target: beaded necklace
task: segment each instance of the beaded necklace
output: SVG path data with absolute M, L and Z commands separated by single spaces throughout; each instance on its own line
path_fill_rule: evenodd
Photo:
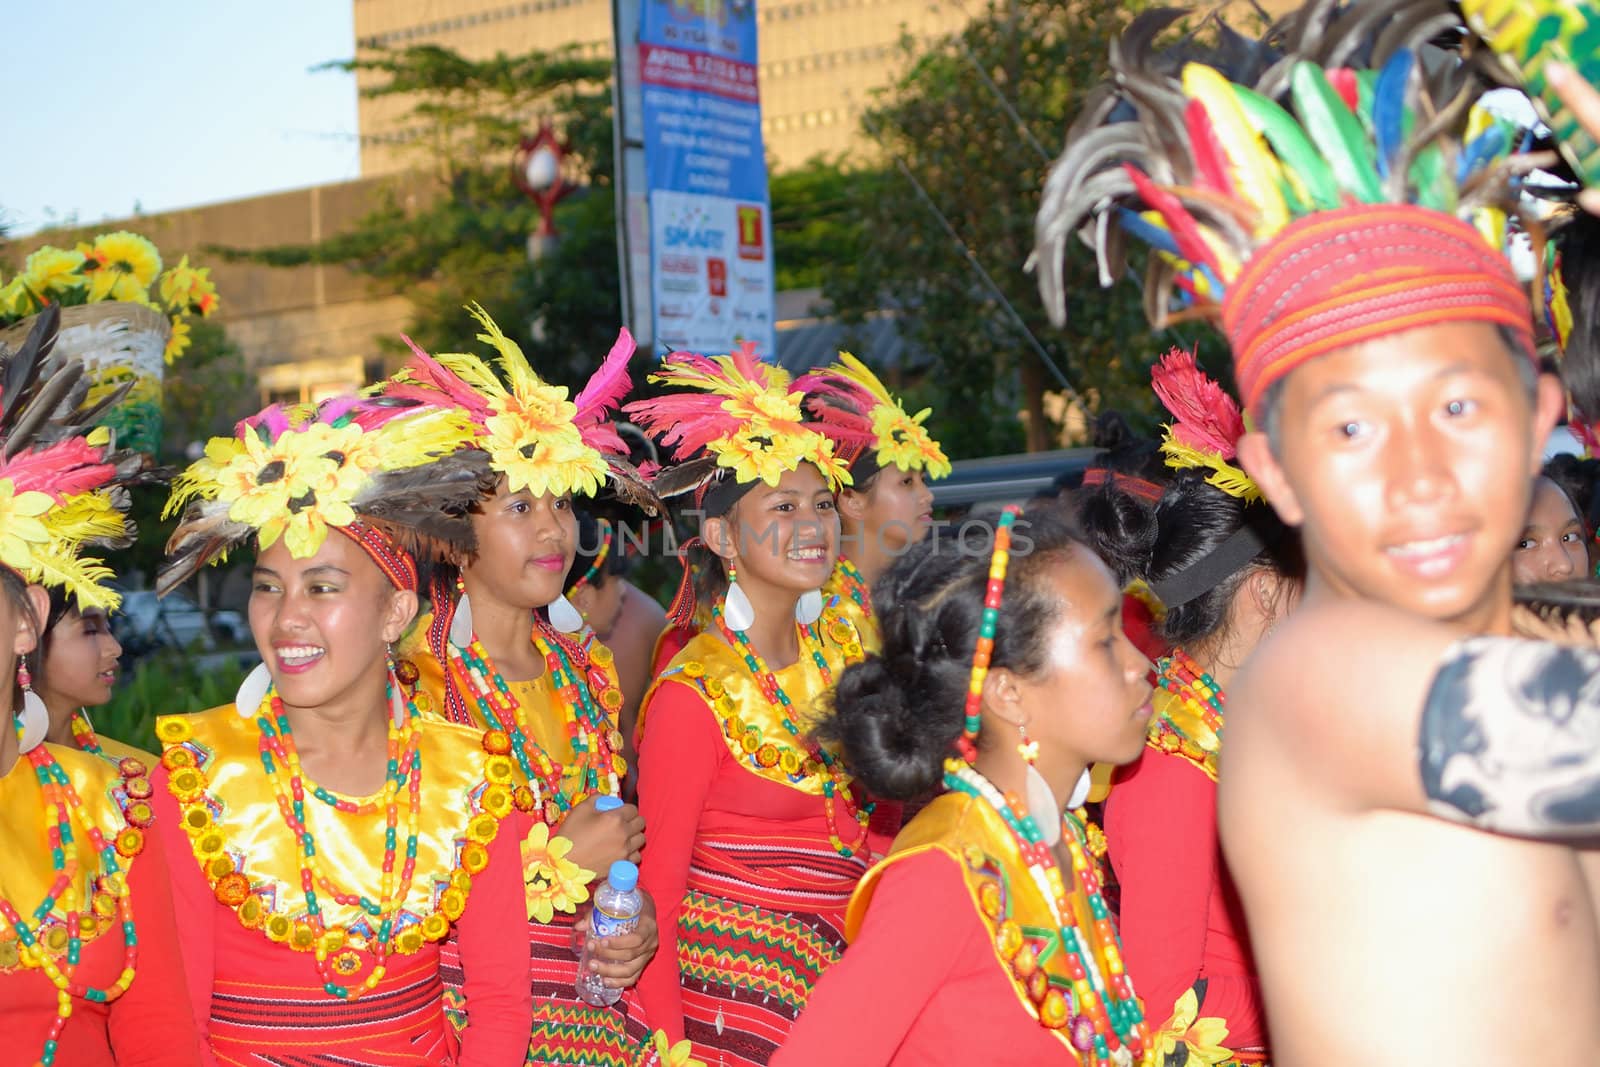
M 80 912 L 76 879 L 78 868 L 72 822 L 73 814 L 80 810 L 81 801 L 66 772 L 52 756 L 47 745 L 38 745 L 26 754 L 39 785 L 45 812 L 55 811 L 56 824 L 47 830 L 55 878 L 43 899 L 26 921 L 9 901 L 0 898 L 0 913 L 20 944 L 19 958 L 27 965 L 40 968 L 57 991 L 57 1015 L 48 1032 L 37 1063 L 50 1067 L 56 1058 L 59 1036 L 73 1010 L 73 997 L 100 1004 L 114 1002 L 130 988 L 137 968 L 138 942 L 125 874 L 118 857 L 130 859 L 144 849 L 143 830 L 131 826 L 118 834 L 114 842 L 107 842 L 97 826 L 85 825 L 85 833 L 99 857 L 99 875 L 90 896 L 98 911 L 98 899 L 114 900 L 124 939 L 123 967 L 114 983 L 102 990 L 74 979 L 82 951 L 83 917 Z M 60 902 L 64 910 L 67 941 L 64 965 L 59 964 L 38 941 L 37 932 Z M 144 780 L 145 767 L 137 760 L 124 760 L 121 772 L 125 781 Z
M 538 811 L 548 825 L 555 826 L 567 812 L 589 794 L 618 795 L 620 786 L 615 758 L 623 743 L 609 716 L 622 704 L 621 693 L 605 672 L 611 654 L 603 645 L 594 647 L 589 657 L 594 669 L 581 677 L 562 642 L 547 639 L 536 625 L 532 641 L 545 660 L 547 674 L 562 699 L 564 726 L 582 774 L 570 796 L 564 790 L 563 768 L 525 730 L 521 706 L 475 633 L 466 649 L 447 644 L 450 659 L 457 667 L 489 728 L 509 735 L 510 748 L 529 785 L 515 790 L 512 797 L 521 811 Z M 591 688 L 599 689 L 599 702 L 592 697 Z
M 306 790 L 291 726 L 275 688 L 269 696 L 270 713 L 259 716 L 261 762 L 276 796 L 281 816 L 301 845 L 300 876 L 307 909 L 306 922 L 315 945 L 316 964 L 327 994 L 351 1002 L 374 989 L 384 976 L 395 914 L 408 894 L 415 874 L 422 774 L 417 710 L 409 699 L 405 726 L 388 725 L 385 782 L 379 800 L 361 803 L 344 800 L 313 784 L 311 795 L 341 812 L 360 815 L 375 814 L 381 804 L 385 813 L 385 849 L 378 900 L 338 889 L 323 867 L 313 834 L 306 823 L 304 809 Z M 336 979 L 359 970 L 360 960 L 353 952 L 339 952 L 330 964 L 329 953 L 348 944 L 352 931 L 348 926 L 330 931 L 322 915 L 317 885 L 342 905 L 355 907 L 379 922 L 377 934 L 369 942 L 376 960 L 372 970 L 360 985 L 348 986 Z M 403 786 L 408 792 L 407 835 L 404 864 L 397 880 L 394 869 L 397 854 L 398 794 Z
M 71 731 L 80 750 L 90 754 L 103 757 L 105 755 L 87 714 L 80 709 L 72 713 L 70 720 Z
M 1067 959 L 1067 969 L 1072 982 L 1073 1004 L 1055 987 L 1030 1000 L 1035 1003 L 1041 1023 L 1051 1029 L 1066 1029 L 1072 1045 L 1097 1067 L 1141 1061 L 1148 1043 L 1148 1030 L 1129 978 L 1123 969 L 1120 939 L 1101 893 L 1102 880 L 1098 865 L 1087 850 L 1088 832 L 1082 810 L 1063 817 L 1063 841 L 1072 863 L 1073 889 L 1083 893 L 1094 921 L 1094 931 L 1081 930 L 1059 864 L 1024 802 L 1013 794 L 1002 795 L 990 781 L 960 758 L 945 761 L 945 788 L 985 801 L 1003 818 L 1028 866 L 1030 877 L 1051 909 Z M 1093 936 L 1105 947 L 1105 971 L 1100 966 L 1087 939 Z
M 831 845 L 842 857 L 849 858 L 861 851 L 867 840 L 870 817 L 875 808 L 873 802 L 855 806 L 849 787 L 850 778 L 830 751 L 803 737 L 791 714 L 793 707 L 791 699 L 742 631 L 733 630 L 726 623 L 719 603 L 712 607 L 712 619 L 725 640 L 742 654 L 747 666 L 793 743 L 781 739 L 774 744 L 763 740 L 755 746 L 757 753 L 771 745 L 772 762 L 803 767 L 808 760 L 822 778 L 824 813 Z M 802 649 L 808 652 L 821 673 L 825 688 L 833 685 L 833 676 L 824 656 L 815 625 L 797 624 Z M 846 843 L 836 833 L 835 813 L 836 797 L 842 795 L 847 813 L 852 814 L 860 831 L 853 842 Z M 759 730 L 759 726 L 747 723 L 747 729 Z M 784 750 L 788 750 L 789 758 L 784 760 Z
M 837 558 L 837 568 L 845 592 L 867 617 L 871 617 L 873 613 L 871 604 L 869 587 L 859 569 L 842 555 Z
M 1158 716 L 1153 725 L 1150 743 L 1164 751 L 1181 754 L 1192 760 L 1202 760 L 1219 750 L 1224 727 L 1225 693 L 1212 677 L 1181 649 L 1175 648 L 1168 657 L 1159 661 L 1157 683 L 1160 688 L 1174 695 L 1183 705 L 1194 721 L 1201 723 L 1211 732 L 1211 737 L 1192 737 L 1168 715 Z

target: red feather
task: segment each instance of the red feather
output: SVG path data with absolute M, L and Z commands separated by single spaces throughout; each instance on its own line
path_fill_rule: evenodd
M 1352 113 L 1356 115 L 1360 114 L 1358 81 L 1355 72 L 1349 68 L 1336 68 L 1325 71 L 1327 78 L 1331 86 L 1338 94 Z
M 1201 235 L 1199 225 L 1177 197 L 1156 184 L 1134 166 L 1126 163 L 1122 165 L 1145 203 L 1163 217 L 1178 246 L 1180 254 L 1192 264 L 1203 264 L 1217 271 L 1221 271 L 1213 254 Z
M 1239 407 L 1232 397 L 1198 367 L 1193 353 L 1174 347 L 1152 370 L 1152 385 L 1162 403 L 1175 420 L 1172 430 L 1174 438 L 1184 444 L 1231 460 L 1235 457 L 1237 440 L 1246 432 Z
M 467 411 L 476 422 L 481 422 L 489 413 L 489 404 L 478 392 L 420 348 L 411 338 L 402 333 L 402 338 L 412 351 L 413 357 L 407 364 L 407 368 L 420 385 L 445 393 L 453 403 Z M 426 403 L 439 404 L 439 397 L 415 386 L 392 383 L 384 388 L 387 395 L 419 400 Z
M 1227 155 L 1218 137 L 1214 126 L 1202 102 L 1191 98 L 1185 109 L 1186 126 L 1191 140 L 1194 159 L 1202 185 L 1231 198 L 1236 196 Z

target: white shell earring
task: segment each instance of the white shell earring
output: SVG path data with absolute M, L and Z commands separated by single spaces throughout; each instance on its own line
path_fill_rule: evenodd
M 581 614 L 563 594 L 548 606 L 547 612 L 550 625 L 559 632 L 570 634 L 580 632 L 584 626 L 584 620 Z
M 807 591 L 797 600 L 794 613 L 797 623 L 804 626 L 808 626 L 814 623 L 819 619 L 824 607 L 824 600 L 820 589 Z
M 730 564 L 729 571 L 730 582 L 724 600 L 722 618 L 730 630 L 742 632 L 749 629 L 755 623 L 755 613 L 753 605 L 738 581 L 736 570 Z
M 31 676 L 24 662 L 18 659 L 17 679 L 22 692 L 22 705 L 18 715 L 21 726 L 19 741 L 20 752 L 27 753 L 45 741 L 49 726 L 48 708 L 31 687 Z
M 457 600 L 448 635 L 449 642 L 458 648 L 466 648 L 471 644 L 474 634 L 474 630 L 471 606 L 468 595 L 463 592 Z
M 236 710 L 241 717 L 248 719 L 255 718 L 272 684 L 272 679 L 269 668 L 264 662 L 258 664 L 245 676 L 236 693 L 235 704 Z

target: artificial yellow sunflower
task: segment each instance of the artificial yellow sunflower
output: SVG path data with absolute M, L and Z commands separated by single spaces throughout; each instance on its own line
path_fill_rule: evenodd
M 82 270 L 85 263 L 85 255 L 75 250 L 66 250 L 50 246 L 44 246 L 32 253 L 25 262 L 22 278 L 29 289 L 39 297 L 66 292 L 82 285 L 85 280 Z
M 572 847 L 572 842 L 564 837 L 550 837 L 548 824 L 537 823 L 520 845 L 525 887 L 525 897 L 530 918 L 542 923 L 550 923 L 555 912 L 574 913 L 577 905 L 588 899 L 587 884 L 594 879 L 594 873 L 565 858 Z
M 877 437 L 877 456 L 881 467 L 893 466 L 902 471 L 924 469 L 930 478 L 941 478 L 949 475 L 952 469 L 950 461 L 922 424 L 931 415 L 931 409 L 924 408 L 915 415 L 909 415 L 896 403 L 883 403 L 873 410 L 873 427 Z
M 170 319 L 171 329 L 163 354 L 164 362 L 169 366 L 186 351 L 191 344 L 190 327 L 188 323 L 178 316 L 174 316 Z
M 80 243 L 77 250 L 85 256 L 84 269 L 89 278 L 89 302 L 112 301 L 147 302 L 149 288 L 161 270 L 161 258 L 155 246 L 142 236 L 124 231 L 97 236 L 92 244 Z
M 37 303 L 31 291 L 26 284 L 25 275 L 17 275 L 0 289 L 0 316 L 11 318 L 26 316 L 36 309 Z
M 816 435 L 808 431 L 786 432 L 784 428 L 762 419 L 745 422 L 733 433 L 710 443 L 707 448 L 716 455 L 719 466 L 733 469 L 736 480 L 745 483 L 760 481 L 775 488 L 785 472 L 795 469 L 816 445 Z
M 1184 1054 L 1177 1062 L 1183 1067 L 1210 1067 L 1226 1063 L 1233 1058 L 1233 1053 L 1221 1044 L 1228 1035 L 1227 1023 L 1217 1018 L 1198 1018 L 1198 998 L 1192 987 L 1182 995 L 1175 1005 L 1173 1014 L 1154 1037 L 1158 1062 L 1167 1063 L 1170 1056 L 1182 1049 Z
M 158 288 L 161 299 L 167 310 L 178 313 L 192 313 L 207 317 L 215 311 L 218 301 L 215 286 L 209 279 L 209 268 L 190 268 L 186 254 L 178 264 L 161 276 Z
M 34 557 L 40 547 L 50 543 L 50 534 L 42 518 L 54 505 L 54 500 L 46 493 L 35 491 L 16 492 L 14 482 L 9 478 L 0 477 L 0 562 L 25 575 L 32 569 Z

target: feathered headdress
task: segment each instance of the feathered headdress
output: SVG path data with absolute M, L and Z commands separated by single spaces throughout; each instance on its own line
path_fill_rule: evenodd
M 1187 314 L 1219 317 L 1229 338 L 1246 407 L 1253 407 L 1268 385 L 1307 358 L 1361 341 L 1444 320 L 1502 323 L 1532 344 L 1527 300 L 1503 255 L 1520 176 L 1544 160 L 1518 153 L 1518 131 L 1482 106 L 1479 98 L 1504 73 L 1486 48 L 1448 54 L 1428 42 L 1463 30 L 1445 0 L 1365 0 L 1348 6 L 1317 0 L 1284 19 L 1269 36 L 1282 53 L 1223 30 L 1241 80 L 1200 62 L 1166 63 L 1152 51 L 1154 38 L 1184 13 L 1164 8 L 1139 15 L 1111 52 L 1112 82 L 1092 97 L 1047 180 L 1036 224 L 1035 262 L 1047 308 L 1059 324 L 1066 317 L 1061 256 L 1074 233 L 1095 249 L 1105 286 L 1125 273 L 1128 236 L 1150 247 L 1145 311 L 1157 326 Z
M 493 482 L 483 453 L 471 447 L 475 430 L 467 414 L 452 406 L 430 405 L 408 398 L 338 397 L 316 405 L 272 406 L 239 424 L 233 437 L 212 437 L 203 455 L 176 479 L 163 516 L 183 515 L 167 546 L 168 560 L 157 580 L 157 592 L 164 595 L 196 571 L 253 535 L 263 549 L 283 538 L 293 557 L 308 558 L 320 548 L 330 529 L 375 528 L 414 555 L 452 559 L 472 552 L 474 541 L 467 510 Z
M 1234 399 L 1198 367 L 1193 353 L 1174 347 L 1151 369 L 1152 387 L 1174 421 L 1166 426 L 1161 447 L 1167 466 L 1175 469 L 1200 468 L 1212 471 L 1205 481 L 1228 494 L 1247 502 L 1262 500 L 1260 492 L 1248 475 L 1232 462 L 1237 456 L 1237 440 L 1246 432 L 1242 415 Z
M 477 338 L 497 350 L 494 362 L 506 378 L 504 382 L 489 362 L 475 355 L 454 353 L 430 356 L 405 337 L 414 355 L 403 370 L 381 388 L 385 396 L 456 405 L 473 422 L 476 447 L 486 451 L 491 468 L 506 479 L 512 493 L 525 489 L 537 495 L 595 495 L 609 482 L 625 500 L 655 515 L 660 504 L 628 460 L 628 450 L 612 423 L 612 413 L 631 387 L 628 364 L 636 345 L 625 328 L 597 371 L 574 399 L 569 400 L 567 387 L 548 384 L 533 370 L 519 347 L 476 302 L 466 308 L 485 330 Z
M 20 348 L 13 352 L 0 344 L 0 562 L 28 582 L 63 589 L 82 607 L 112 610 L 121 602 L 117 592 L 103 584 L 113 575 L 100 559 L 83 555 L 86 547 L 120 547 L 130 543 L 134 531 L 125 514 L 129 502 L 125 486 L 139 479 L 147 466 L 146 456 L 113 449 L 110 432 L 95 425 L 100 415 L 123 396 L 126 386 L 89 404 L 90 383 L 81 363 L 52 356 L 60 318 L 59 306 L 46 306 Z
M 662 471 L 653 486 L 662 498 L 700 492 L 718 478 L 730 478 L 740 484 L 764 483 L 774 487 L 782 475 L 808 462 L 816 465 L 833 489 L 852 484 L 848 468 L 834 452 L 833 441 L 805 421 L 802 406 L 805 397 L 782 368 L 759 360 L 753 343 L 745 343 L 734 354 L 710 357 L 684 352 L 669 354 L 650 381 L 683 388 L 681 392 L 628 404 L 623 409 L 647 431 L 657 435 L 679 465 Z
M 807 394 L 806 408 L 817 420 L 819 428 L 833 439 L 842 459 L 853 467 L 870 449 L 878 469 L 892 466 L 903 472 L 923 469 L 931 479 L 948 476 L 952 468 L 948 459 L 923 425 L 932 410 L 925 408 L 911 416 L 871 370 L 851 353 L 841 351 L 837 362 L 824 369 L 815 370 L 799 379 L 795 385 Z

